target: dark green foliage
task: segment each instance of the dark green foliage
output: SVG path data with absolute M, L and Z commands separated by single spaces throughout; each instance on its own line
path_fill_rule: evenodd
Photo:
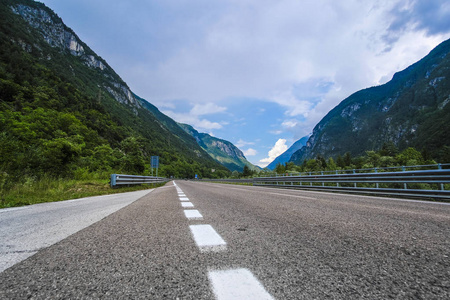
M 282 174 L 286 172 L 286 166 L 280 163 L 278 164 L 277 164 L 275 168 L 275 172 L 278 174 Z
M 243 169 L 243 171 L 242 176 L 244 177 L 248 177 L 252 175 L 252 171 L 250 169 L 246 164 Z
M 44 39 L 40 31 L 32 27 L 20 16 L 12 13 L 11 6 L 23 3 L 30 7 L 45 9 L 55 22 L 62 22 L 51 10 L 38 2 L 23 0 L 0 0 L 0 174 L 3 188 L 8 186 L 8 182 L 48 176 L 71 178 L 82 173 L 116 173 L 149 174 L 148 166 L 152 155 L 160 155 L 161 167 L 158 175 L 193 178 L 195 174 L 213 177 L 229 175 L 227 170 L 208 156 L 191 137 L 178 127 L 174 121 L 160 113 L 144 100 L 136 97 L 139 103 L 119 103 L 110 91 L 120 93 L 118 86 L 127 86 L 112 69 L 86 45 L 80 41 L 87 55 L 92 55 L 107 68 L 102 69 L 87 66 L 83 58 L 71 54 L 68 50 L 50 46 Z M 218 170 L 212 174 L 211 169 Z

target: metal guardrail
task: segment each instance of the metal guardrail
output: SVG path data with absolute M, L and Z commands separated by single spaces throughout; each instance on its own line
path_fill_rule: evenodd
M 401 172 L 417 170 L 422 170 L 445 169 L 450 169 L 450 163 L 444 164 L 438 163 L 440 164 L 420 165 L 405 166 L 385 167 L 379 167 L 360 169 L 345 169 L 329 171 L 316 171 L 294 172 L 288 172 L 280 174 L 274 173 L 276 172 L 266 174 L 259 177 L 272 177 L 295 176 L 327 175 L 342 174 L 367 173 L 395 172 Z
M 161 183 L 169 181 L 170 179 L 165 178 L 161 177 L 147 176 L 132 175 L 120 174 L 111 174 L 111 178 L 110 183 L 111 187 L 115 187 L 121 185 L 129 185 L 142 184 L 157 183 Z
M 350 170 L 351 173 L 346 173 L 324 174 L 324 172 L 319 172 L 314 174 L 302 173 L 306 175 L 294 176 L 282 176 L 262 177 L 247 179 L 231 179 L 209 180 L 216 182 L 232 182 L 250 183 L 254 186 L 264 186 L 282 188 L 333 191 L 368 194 L 391 195 L 426 198 L 433 198 L 450 200 L 450 190 L 445 190 L 445 184 L 450 184 L 450 171 L 449 164 L 443 165 L 432 165 L 438 168 L 424 170 L 421 168 L 431 166 L 412 166 L 408 172 L 406 167 L 399 167 L 403 171 L 393 172 L 388 169 L 381 171 L 378 169 L 354 170 Z M 367 171 L 364 173 L 358 173 L 362 171 Z
M 391 194 L 412 196 L 417 197 L 426 197 L 450 199 L 450 190 L 445 190 L 445 184 L 450 184 L 450 169 L 443 169 L 439 170 L 425 170 L 398 172 L 368 173 L 343 174 L 327 175 L 297 176 L 269 177 L 253 178 L 253 186 L 267 186 L 287 188 L 308 189 L 336 191 L 357 192 L 375 194 L 380 194 L 391 195 Z M 428 184 L 427 188 L 423 189 L 417 188 L 417 184 Z M 434 185 L 436 189 L 431 189 L 431 185 Z

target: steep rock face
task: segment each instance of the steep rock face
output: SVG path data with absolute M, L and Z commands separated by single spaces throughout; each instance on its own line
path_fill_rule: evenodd
M 40 32 L 46 42 L 52 47 L 60 49 L 62 51 L 67 51 L 72 55 L 78 57 L 86 66 L 109 72 L 104 72 L 104 76 L 108 79 L 105 83 L 104 88 L 119 102 L 140 108 L 140 103 L 134 97 L 131 91 L 128 87 L 112 69 L 108 67 L 106 62 L 95 54 L 88 46 L 84 44 L 70 28 L 68 28 L 56 14 L 48 8 L 38 3 L 31 6 L 24 3 L 10 6 L 11 10 L 16 14 L 21 16 L 32 27 Z M 25 45 L 26 48 L 31 49 L 33 45 Z M 48 60 L 53 59 L 49 55 Z
M 74 33 L 64 26 L 61 20 L 44 8 L 35 8 L 23 4 L 19 4 L 11 7 L 12 11 L 22 17 L 34 28 L 39 30 L 47 43 L 53 47 L 58 47 L 62 49 L 68 49 L 73 56 L 81 56 L 85 54 L 85 50 L 78 40 Z
M 227 154 L 228 156 L 239 159 L 245 159 L 245 157 L 242 151 L 229 142 L 221 140 L 213 140 L 211 143 L 211 147 L 215 147 L 219 149 L 221 151 Z M 206 133 L 205 136 L 206 138 Z
M 250 169 L 255 170 L 259 168 L 247 161 L 242 151 L 238 149 L 235 145 L 228 141 L 220 139 L 213 137 L 208 134 L 204 133 L 200 133 L 191 126 L 186 124 L 178 124 L 182 129 L 193 137 L 194 137 L 198 144 L 214 159 L 232 171 L 237 171 L 241 172 L 246 164 Z
M 292 155 L 291 160 L 299 164 L 306 159 L 314 158 L 319 155 L 326 157 L 333 157 L 349 152 L 354 156 L 363 154 L 367 150 L 379 150 L 385 142 L 393 142 L 400 150 L 410 146 L 429 151 L 435 157 L 439 157 L 440 150 L 444 147 L 450 145 L 450 137 L 448 133 L 450 129 L 450 82 L 450 39 L 438 46 L 421 60 L 402 71 L 395 74 L 391 81 L 383 85 L 362 90 L 355 93 L 344 100 L 327 114 L 316 126 L 306 146 Z

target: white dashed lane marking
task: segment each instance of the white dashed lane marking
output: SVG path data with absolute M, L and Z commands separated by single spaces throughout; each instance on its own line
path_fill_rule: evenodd
M 219 234 L 215 231 L 211 225 L 189 225 L 190 229 L 193 235 L 195 241 L 201 252 L 208 252 L 212 251 L 214 252 L 226 250 L 226 243 Z
M 198 210 L 184 210 L 185 217 L 191 220 L 202 220 L 203 218 L 203 217 Z
M 210 271 L 208 275 L 215 295 L 217 300 L 230 300 L 234 299 L 259 300 L 272 300 L 274 299 L 265 289 L 253 274 L 248 269 L 233 269 L 229 270 L 224 270 Z
M 260 300 L 275 300 L 265 289 L 255 276 L 247 269 L 231 269 L 229 270 L 223 270 L 209 271 L 208 275 L 212 288 L 217 300 L 232 300 L 237 299 Z M 226 243 L 218 233 L 214 229 L 211 225 L 205 224 L 200 225 L 189 225 L 190 229 L 195 242 L 201 252 L 216 252 L 226 250 Z M 179 187 L 176 187 L 182 208 L 193 208 L 194 206 L 189 199 Z M 183 212 L 188 220 L 204 220 L 202 215 L 197 209 L 187 209 Z

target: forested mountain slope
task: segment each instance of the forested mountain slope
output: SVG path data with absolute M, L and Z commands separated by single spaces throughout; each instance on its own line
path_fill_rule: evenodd
M 161 167 L 159 175 L 192 178 L 196 173 L 205 176 L 222 176 L 228 173 L 227 169 L 215 161 L 198 145 L 194 139 L 178 127 L 174 121 L 162 114 L 150 104 L 133 94 L 126 84 L 107 63 L 76 36 L 52 10 L 40 3 L 28 0 L 0 0 L 0 172 L 3 178 L 18 178 L 47 176 L 75 176 L 80 173 L 103 172 L 121 172 L 142 174 L 148 167 L 151 155 L 160 155 Z M 211 175 L 211 169 L 217 169 L 215 173 Z
M 348 152 L 353 156 L 361 155 L 368 150 L 379 150 L 386 143 L 391 143 L 402 150 L 408 147 L 414 147 L 421 151 L 426 151 L 434 158 L 440 161 L 450 149 L 450 47 L 450 39 L 440 44 L 425 57 L 401 72 L 396 73 L 388 83 L 356 92 L 344 100 L 327 114 L 315 127 L 312 134 L 305 147 L 293 154 L 291 161 L 300 164 L 306 159 L 314 158 L 320 155 L 326 158 L 342 155 Z
M 245 157 L 242 151 L 238 149 L 235 145 L 228 141 L 216 138 L 208 134 L 204 133 L 200 133 L 191 126 L 186 124 L 181 124 L 177 124 L 185 131 L 193 137 L 194 137 L 197 142 L 210 156 L 223 165 L 227 167 L 230 171 L 234 171 L 243 172 L 244 166 L 248 166 L 250 170 L 259 170 L 259 168 L 250 163 Z

